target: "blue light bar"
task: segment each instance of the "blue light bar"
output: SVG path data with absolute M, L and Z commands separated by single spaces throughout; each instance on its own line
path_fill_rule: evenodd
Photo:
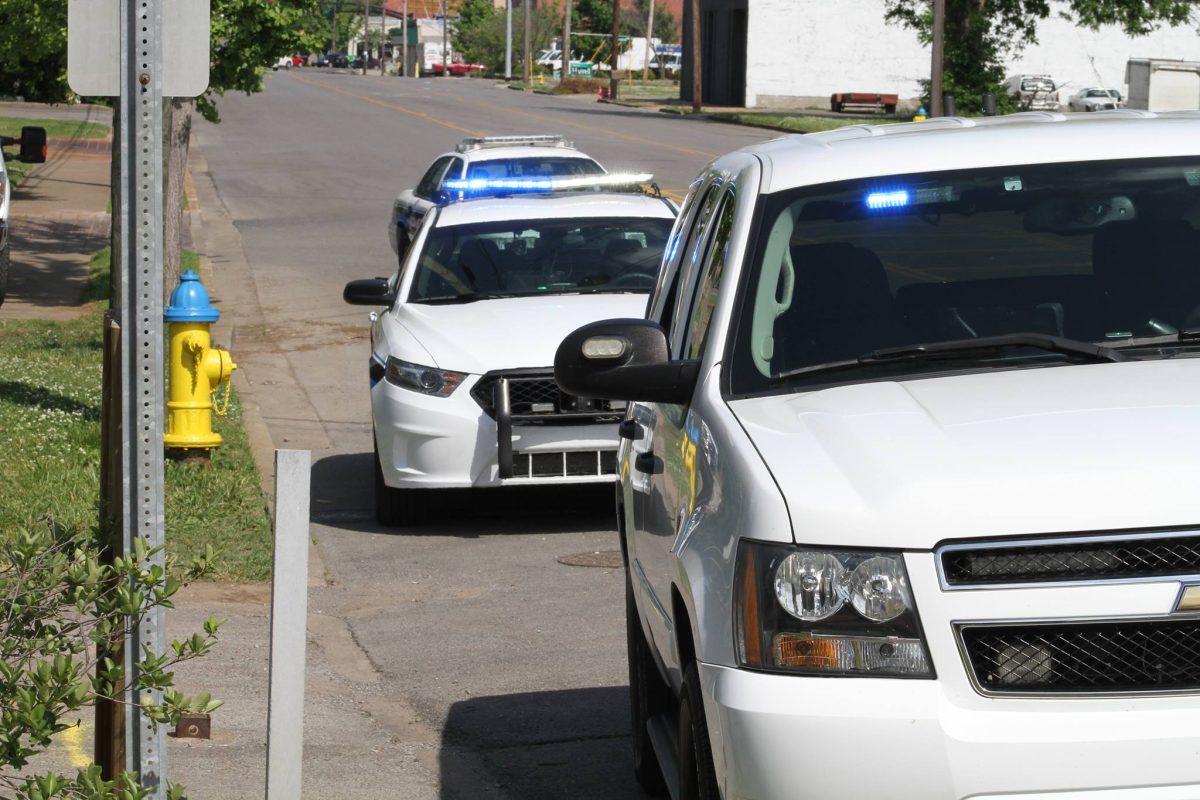
M 449 191 L 469 193 L 500 192 L 545 192 L 574 189 L 626 186 L 634 186 L 652 181 L 653 175 L 648 173 L 616 173 L 597 175 L 542 178 L 479 178 L 446 180 L 443 184 L 443 188 Z
M 895 190 L 897 191 L 875 192 L 866 195 L 865 202 L 868 208 L 874 210 L 897 208 L 905 207 L 909 204 L 910 200 L 909 192 L 905 190 Z

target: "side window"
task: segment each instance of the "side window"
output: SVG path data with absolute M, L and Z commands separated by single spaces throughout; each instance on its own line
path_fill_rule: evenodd
M 463 159 L 454 156 L 450 161 L 448 166 L 443 175 L 440 176 L 437 183 L 439 189 L 446 179 L 457 179 L 462 177 L 464 165 L 465 163 Z
M 665 326 L 670 319 L 682 250 L 686 249 L 683 245 L 697 211 L 703 202 L 702 179 L 693 182 L 681 206 L 675 223 L 665 246 L 663 261 L 655 288 L 649 299 L 646 317 L 659 322 Z
M 690 311 L 698 274 L 702 265 L 705 248 L 718 203 L 723 195 L 721 185 L 715 184 L 708 192 L 692 226 L 682 258 L 673 299 L 674 307 L 670 316 L 664 316 L 664 320 L 669 320 L 667 335 L 673 357 L 678 357 L 681 352 L 685 322 Z
M 433 163 L 418 183 L 415 192 L 416 196 L 426 199 L 431 198 L 441 180 L 447 166 L 453 158 L 452 156 L 442 156 L 433 162 Z
M 723 197 L 712 228 L 712 234 L 705 252 L 704 266 L 697 283 L 686 328 L 682 354 L 684 359 L 699 359 L 703 354 L 707 340 L 707 334 L 712 314 L 716 304 L 718 291 L 726 263 L 735 206 L 733 192 L 726 192 Z

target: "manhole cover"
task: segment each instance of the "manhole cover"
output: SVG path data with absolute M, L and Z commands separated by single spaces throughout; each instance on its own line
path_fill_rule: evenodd
M 561 556 L 557 558 L 558 562 L 568 566 L 605 568 L 616 569 L 622 567 L 622 558 L 619 550 L 608 550 L 606 551 L 594 551 Z

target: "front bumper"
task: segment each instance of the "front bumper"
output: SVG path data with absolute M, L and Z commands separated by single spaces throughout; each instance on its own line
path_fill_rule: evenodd
M 794 800 L 877 797 L 892 800 L 1175 800 L 1200 799 L 1200 708 L 1195 697 L 1097 701 L 997 700 L 991 709 L 960 705 L 940 681 L 802 677 L 767 674 L 711 665 L 700 666 L 715 760 L 726 800 Z
M 615 424 L 523 425 L 511 421 L 507 429 L 483 411 L 472 397 L 467 382 L 447 398 L 419 394 L 380 379 L 371 390 L 375 435 L 385 484 L 395 488 L 491 487 L 505 485 L 568 484 L 613 482 L 614 474 L 603 471 L 614 461 L 618 441 Z M 577 474 L 580 459 L 596 464 L 593 474 Z

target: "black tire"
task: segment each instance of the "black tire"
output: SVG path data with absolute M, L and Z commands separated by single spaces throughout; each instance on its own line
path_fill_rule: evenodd
M 679 740 L 680 800 L 720 800 L 703 702 L 697 665 L 694 661 L 685 668 L 680 702 L 679 721 Z
M 653 717 L 666 712 L 670 708 L 671 698 L 670 690 L 662 679 L 645 638 L 635 604 L 628 569 L 626 575 L 626 618 L 634 775 L 638 783 L 645 792 L 653 796 L 667 795 L 667 785 L 648 733 L 647 723 Z
M 2 306 L 6 296 L 8 277 L 10 262 L 10 246 L 6 243 L 4 247 L 0 250 L 0 306 Z
M 430 496 L 425 490 L 399 489 L 387 486 L 384 480 L 378 451 L 376 446 L 374 462 L 375 503 L 376 517 L 379 524 L 388 527 L 402 527 L 416 525 L 427 522 L 430 517 Z

